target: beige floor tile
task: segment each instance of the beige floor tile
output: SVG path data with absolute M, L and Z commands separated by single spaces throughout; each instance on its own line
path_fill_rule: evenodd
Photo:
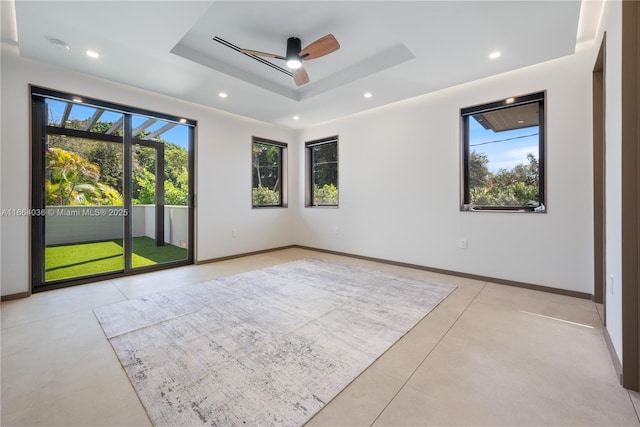
M 48 319 L 92 308 L 101 305 L 125 300 L 127 298 L 109 281 L 100 282 L 44 292 L 34 294 L 27 298 L 3 302 L 0 311 L 2 329 L 8 328 L 39 320 Z
M 336 427 L 347 426 L 369 426 L 402 386 L 406 380 L 401 376 L 390 372 L 376 363 L 365 371 L 326 406 L 305 424 L 306 427 L 332 426 Z
M 640 408 L 640 394 L 630 394 L 618 384 L 604 341 L 598 307 L 589 301 L 484 282 L 297 248 L 128 277 L 106 282 L 38 294 L 26 299 L 2 303 L 1 358 L 2 426 L 47 425 L 149 425 L 149 421 L 127 377 L 91 311 L 93 307 L 303 258 L 315 258 L 347 263 L 442 283 L 456 284 L 458 288 L 346 388 L 309 422 L 309 426 L 421 425 L 639 425 L 632 401 Z
M 638 419 L 640 423 L 640 393 L 635 391 L 628 391 L 630 399 L 633 405 L 636 415 Z
M 595 305 L 601 322 L 604 326 L 605 312 L 604 305 L 599 303 L 596 303 Z
M 563 300 L 570 318 L 583 321 L 590 320 L 589 311 L 596 311 L 577 300 L 552 295 L 544 305 L 537 292 L 519 289 L 495 289 L 495 285 L 486 287 L 381 415 L 374 425 L 638 425 L 635 413 L 627 401 L 626 391 L 619 386 L 600 330 L 528 314 L 524 312 L 540 311 L 556 315 L 554 305 Z M 588 313 L 579 313 L 581 307 Z
M 308 426 L 337 425 L 344 426 L 371 425 L 409 378 L 471 303 L 483 286 L 481 282 L 462 284 L 457 289 L 357 378 L 313 418 L 309 421 Z
M 187 267 L 180 267 L 175 269 L 165 270 L 118 278 L 113 280 L 114 285 L 129 299 L 136 298 L 154 293 L 162 292 L 203 281 L 199 272 L 198 267 L 191 266 Z
M 127 377 L 90 309 L 72 314 L 35 322 L 2 330 L 1 380 L 2 402 L 2 424 L 9 426 L 52 425 L 148 425 L 148 419 Z
M 435 347 L 455 323 L 459 317 L 468 307 L 482 288 L 481 286 L 466 286 L 458 288 L 431 312 L 426 316 L 401 339 L 378 359 L 375 363 L 383 367 L 390 373 L 394 373 L 407 379 L 415 371 L 425 358 Z
M 601 329 L 602 324 L 594 303 L 589 300 L 531 290 L 510 286 L 488 283 L 477 302 L 485 304 L 490 308 L 516 310 L 554 318 L 586 325 Z

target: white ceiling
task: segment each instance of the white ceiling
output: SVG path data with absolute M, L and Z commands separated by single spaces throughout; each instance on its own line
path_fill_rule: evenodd
M 301 128 L 459 84 L 572 54 L 579 42 L 591 40 L 596 34 L 602 6 L 601 1 L 302 1 L 58 1 L 2 0 L 2 42 L 17 44 L 22 57 L 67 68 L 260 120 L 293 128 Z M 304 64 L 312 82 L 297 88 L 292 78 L 212 40 L 215 35 L 243 48 L 285 55 L 287 37 L 295 36 L 301 38 L 303 47 L 331 32 L 341 44 L 340 50 Z M 49 42 L 49 38 L 61 39 L 71 47 L 68 51 L 58 49 Z M 92 59 L 84 55 L 87 48 L 100 52 L 100 58 Z M 500 50 L 501 57 L 492 61 L 487 55 Z M 217 95 L 222 91 L 229 95 L 224 100 Z M 365 100 L 364 92 L 371 92 L 373 96 Z M 273 59 L 274 63 L 283 67 L 283 62 Z

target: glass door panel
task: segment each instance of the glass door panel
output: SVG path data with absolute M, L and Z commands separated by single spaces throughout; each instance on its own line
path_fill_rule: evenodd
M 171 122 L 135 116 L 131 119 L 134 131 L 132 173 L 132 269 L 153 265 L 187 260 L 189 255 L 188 245 L 189 239 L 189 176 L 188 127 Z
M 44 197 L 46 213 L 44 231 L 44 281 L 49 282 L 124 270 L 123 244 L 125 215 L 122 194 L 123 172 L 123 145 L 121 133 L 113 124 L 122 121 L 122 115 L 83 105 L 47 99 L 46 104 L 48 114 L 46 140 L 44 155 Z

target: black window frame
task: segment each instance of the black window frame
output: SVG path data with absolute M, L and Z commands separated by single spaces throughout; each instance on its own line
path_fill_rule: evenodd
M 544 90 L 524 95 L 507 98 L 501 100 L 460 109 L 462 141 L 462 180 L 461 197 L 462 201 L 460 211 L 504 212 L 526 212 L 547 213 L 546 198 L 546 181 L 545 177 L 546 163 L 546 104 L 547 94 Z M 476 205 L 472 205 L 470 200 L 469 169 L 470 136 L 469 125 L 469 118 L 475 114 L 511 108 L 534 103 L 538 103 L 538 166 L 539 206 L 535 207 L 529 206 Z
M 253 209 L 272 208 L 285 208 L 288 206 L 287 195 L 287 162 L 288 144 L 283 142 L 268 139 L 260 137 L 253 136 L 251 145 L 252 149 L 252 170 L 251 175 L 252 179 L 251 190 L 251 204 Z M 277 147 L 279 150 L 278 175 L 279 187 L 279 204 L 254 204 L 253 195 L 254 184 L 253 181 L 254 174 L 253 161 L 253 146 L 256 144 L 267 145 Z
M 306 207 L 320 207 L 339 208 L 339 196 L 340 192 L 339 187 L 339 139 L 337 135 L 334 136 L 310 141 L 305 142 L 307 178 Z M 335 185 L 338 190 L 338 196 L 335 204 L 323 204 L 315 203 L 314 196 L 314 183 L 315 185 L 314 173 L 315 157 L 313 148 L 320 145 L 327 145 L 330 144 L 335 144 L 336 148 L 336 158 L 335 162 L 336 166 L 336 181 Z

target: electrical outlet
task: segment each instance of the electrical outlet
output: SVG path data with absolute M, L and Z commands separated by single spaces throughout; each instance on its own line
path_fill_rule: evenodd
M 463 238 L 461 239 L 459 239 L 458 245 L 460 249 L 467 249 L 468 247 L 468 240 Z

